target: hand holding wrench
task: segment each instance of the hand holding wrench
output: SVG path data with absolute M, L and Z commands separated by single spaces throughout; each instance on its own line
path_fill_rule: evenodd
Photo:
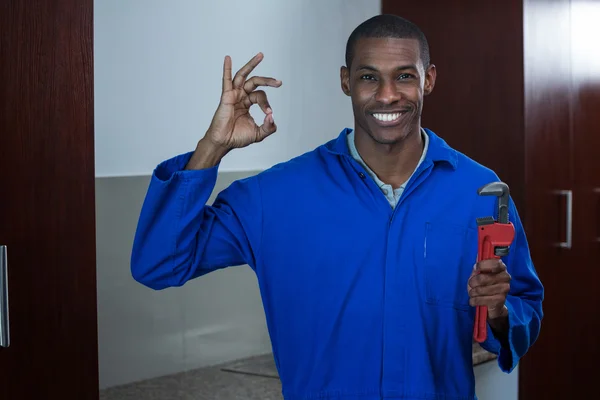
M 510 246 L 515 236 L 515 230 L 513 225 L 509 220 L 508 212 L 509 196 L 509 190 L 508 185 L 503 182 L 493 182 L 481 187 L 478 191 L 478 195 L 485 196 L 494 196 L 498 197 L 498 217 L 497 221 L 492 216 L 477 218 L 478 234 L 478 251 L 477 262 L 489 259 L 499 259 L 504 256 L 508 255 Z M 474 340 L 480 343 L 486 340 L 487 336 L 486 328 L 488 311 L 486 306 L 477 306 L 474 328 Z

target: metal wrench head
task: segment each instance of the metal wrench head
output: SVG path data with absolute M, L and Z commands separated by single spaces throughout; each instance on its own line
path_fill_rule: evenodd
M 482 187 L 478 189 L 477 194 L 483 196 L 494 196 L 498 197 L 498 223 L 508 223 L 509 221 L 508 213 L 509 197 L 509 188 L 507 184 L 503 182 L 498 181 L 487 184 Z

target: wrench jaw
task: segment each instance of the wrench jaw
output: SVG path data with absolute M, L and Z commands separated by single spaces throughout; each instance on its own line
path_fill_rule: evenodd
M 504 224 L 508 224 L 509 222 L 508 208 L 510 191 L 508 186 L 506 183 L 498 181 L 489 183 L 478 189 L 477 193 L 481 196 L 494 196 L 498 197 L 498 218 L 497 223 Z M 496 246 L 494 249 L 494 254 L 498 257 L 503 257 L 509 254 L 510 246 Z M 477 218 L 477 225 L 480 226 L 490 225 L 496 222 L 493 217 L 483 217 L 481 218 Z
M 486 216 L 488 217 L 484 217 L 476 218 L 476 222 L 478 227 L 484 226 L 487 225 L 491 225 L 495 223 L 494 217 L 490 216 Z
M 481 196 L 494 196 L 498 197 L 498 222 L 500 223 L 507 224 L 509 221 L 508 211 L 509 199 L 509 194 L 510 194 L 508 185 L 506 183 L 498 181 L 487 184 L 482 187 L 478 189 L 477 193 Z
M 496 246 L 494 250 L 494 254 L 499 257 L 504 257 L 508 255 L 510 250 L 510 247 L 508 246 Z

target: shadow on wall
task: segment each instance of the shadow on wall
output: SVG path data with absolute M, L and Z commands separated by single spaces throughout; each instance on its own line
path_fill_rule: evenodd
M 155 291 L 147 288 L 134 281 L 130 273 L 130 254 L 138 217 L 149 182 L 150 176 L 96 178 L 97 268 L 99 356 L 100 387 L 105 388 L 229 361 L 272 351 L 255 273 L 248 266 L 229 268 L 214 272 L 188 283 L 182 287 Z M 256 172 L 224 172 L 219 175 L 215 189 L 209 203 L 213 202 L 215 195 L 235 180 L 256 174 Z

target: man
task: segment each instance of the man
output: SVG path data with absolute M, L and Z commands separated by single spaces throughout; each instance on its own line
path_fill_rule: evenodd
M 509 254 L 500 261 L 477 262 L 477 217 L 491 214 L 496 198 L 477 195 L 477 188 L 499 179 L 495 173 L 455 150 L 433 132 L 420 126 L 424 97 L 433 91 L 437 69 L 430 62 L 427 41 L 418 27 L 402 18 L 381 14 L 359 25 L 347 41 L 346 66 L 341 68 L 341 89 L 351 98 L 355 120 L 354 129 L 344 129 L 337 138 L 309 152 L 252 177 L 237 181 L 219 194 L 212 206 L 205 205 L 213 189 L 220 161 L 229 151 L 261 141 L 276 131 L 273 111 L 261 86 L 280 87 L 282 83 L 272 78 L 247 77 L 263 58 L 260 53 L 232 77 L 231 58 L 225 57 L 221 100 L 210 126 L 194 151 L 165 161 L 155 169 L 140 218 L 132 253 L 132 273 L 136 280 L 154 289 L 173 287 L 223 267 L 247 264 L 256 272 L 285 399 L 476 399 L 471 355 L 475 306 L 488 306 L 488 337 L 482 347 L 499 355 L 499 367 L 510 373 L 538 336 L 542 314 L 543 288 L 533 267 L 524 230 L 512 200 L 508 212 L 517 232 Z M 259 127 L 247 111 L 255 103 L 267 114 Z

